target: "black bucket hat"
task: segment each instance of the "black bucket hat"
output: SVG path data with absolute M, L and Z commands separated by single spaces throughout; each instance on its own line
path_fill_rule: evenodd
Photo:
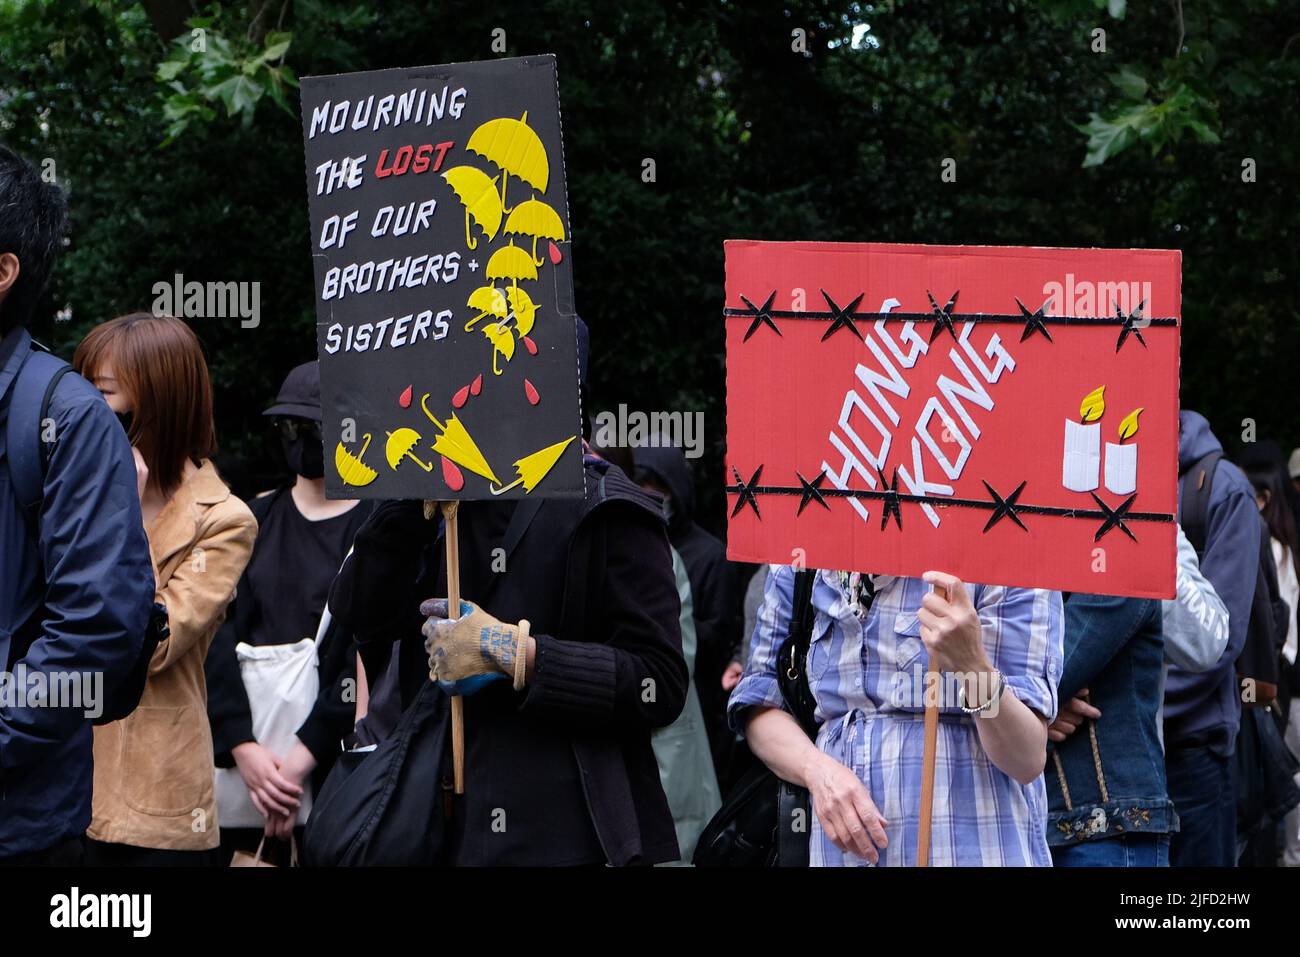
M 318 362 L 314 360 L 295 367 L 288 373 L 272 406 L 265 411 L 263 415 L 280 417 L 284 416 L 308 419 L 318 423 L 322 421 L 320 380 Z

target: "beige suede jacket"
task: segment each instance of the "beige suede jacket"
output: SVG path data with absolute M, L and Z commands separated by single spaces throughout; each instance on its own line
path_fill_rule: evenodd
M 125 719 L 95 728 L 92 822 L 86 834 L 95 840 L 157 849 L 206 850 L 219 846 L 213 775 L 213 744 L 208 720 L 204 660 L 251 553 L 258 525 L 246 505 L 231 493 L 210 461 L 205 460 L 146 529 L 157 583 L 156 600 L 168 609 L 170 637 L 158 645 L 139 706 Z

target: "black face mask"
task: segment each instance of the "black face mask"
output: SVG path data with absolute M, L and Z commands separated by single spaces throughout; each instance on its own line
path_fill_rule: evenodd
M 122 412 L 116 412 L 115 414 L 119 422 L 128 436 L 130 436 L 133 423 L 133 411 L 129 411 Z
M 324 462 L 323 445 L 320 438 L 304 430 L 291 440 L 281 435 L 281 445 L 289 468 L 296 474 L 308 479 L 318 479 L 324 476 Z

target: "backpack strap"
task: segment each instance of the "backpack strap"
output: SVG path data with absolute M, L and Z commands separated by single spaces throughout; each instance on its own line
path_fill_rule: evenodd
M 12 484 L 21 508 L 33 523 L 43 499 L 45 466 L 58 438 L 45 442 L 45 424 L 54 392 L 62 377 L 73 370 L 69 364 L 47 352 L 34 347 L 21 366 L 14 382 L 7 423 L 7 448 Z
M 1198 556 L 1202 557 L 1206 544 L 1208 511 L 1217 465 L 1223 455 L 1222 451 L 1217 450 L 1209 453 L 1193 464 L 1180 478 L 1180 490 L 1178 512 L 1178 520 Z

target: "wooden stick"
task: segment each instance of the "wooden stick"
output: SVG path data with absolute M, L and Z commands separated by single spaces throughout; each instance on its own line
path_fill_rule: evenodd
M 939 714 L 938 701 L 941 685 L 941 673 L 933 667 L 934 663 L 932 657 L 928 663 L 926 681 L 924 723 L 923 758 L 917 852 L 917 867 L 927 867 L 930 862 L 930 848 L 937 746 L 937 734 Z M 944 598 L 949 598 L 944 586 L 934 585 L 934 591 Z
M 460 584 L 457 501 L 449 501 L 441 503 L 445 522 L 446 560 L 449 616 L 458 618 L 460 614 L 461 593 Z M 463 698 L 457 694 L 451 697 L 453 775 L 455 794 L 464 794 L 464 721 Z

